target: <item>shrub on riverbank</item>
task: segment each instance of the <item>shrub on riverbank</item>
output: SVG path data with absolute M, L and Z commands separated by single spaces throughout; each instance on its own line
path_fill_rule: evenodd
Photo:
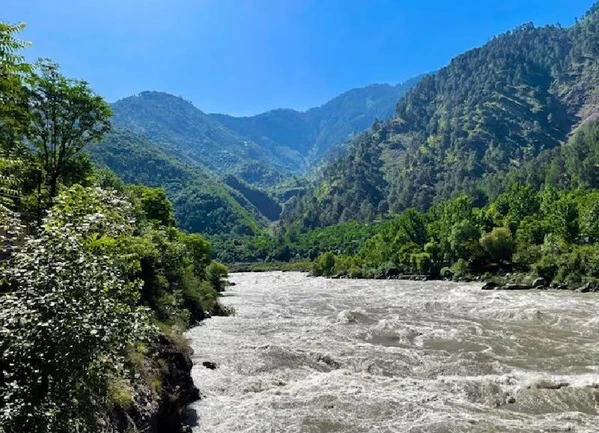
M 217 306 L 217 288 L 201 278 L 210 264 L 209 244 L 193 239 L 175 229 L 149 220 L 143 210 L 117 191 L 75 186 L 60 195 L 39 228 L 29 235 L 22 234 L 19 216 L 1 206 L 4 249 L 11 254 L 2 264 L 2 288 L 0 298 L 0 348 L 2 353 L 0 387 L 3 398 L 0 402 L 0 431 L 71 432 L 96 432 L 104 414 L 110 413 L 114 407 L 133 407 L 140 390 L 155 388 L 158 395 L 162 393 L 158 373 L 149 373 L 145 366 L 154 363 L 155 350 L 141 351 L 136 348 L 154 347 L 161 331 L 153 325 L 161 321 L 167 333 L 177 335 L 194 321 L 202 318 L 206 308 L 226 312 Z M 188 349 L 184 340 L 176 350 L 184 356 Z

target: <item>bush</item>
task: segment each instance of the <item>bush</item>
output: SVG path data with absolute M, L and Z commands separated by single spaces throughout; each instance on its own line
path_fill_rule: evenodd
M 212 288 L 218 292 L 223 292 L 226 284 L 226 279 L 228 276 L 228 270 L 226 266 L 222 264 L 215 261 L 212 261 L 206 269 L 206 273 L 208 282 L 212 285 Z
M 467 262 L 463 259 L 460 259 L 452 265 L 451 268 L 452 275 L 454 279 L 458 279 L 463 278 L 467 276 L 469 272 L 469 267 Z
M 335 269 L 335 265 L 336 259 L 334 254 L 330 252 L 326 252 L 318 257 L 313 264 L 312 271 L 312 275 L 317 276 L 333 276 Z
M 511 262 L 515 247 L 510 230 L 504 227 L 495 227 L 492 231 L 483 235 L 480 239 L 480 244 L 490 259 L 496 261 L 502 261 Z
M 114 246 L 121 238 L 130 236 L 134 228 L 127 220 L 127 204 L 114 194 L 103 190 L 74 188 L 58 198 L 57 203 L 44 220 L 45 229 L 36 236 L 27 236 L 2 268 L 2 278 L 8 291 L 0 295 L 0 351 L 2 355 L 0 366 L 3 376 L 0 382 L 0 423 L 8 432 L 19 431 L 50 433 L 77 431 L 82 433 L 98 431 L 96 414 L 106 411 L 111 402 L 129 400 L 125 392 L 127 381 L 126 355 L 128 348 L 153 334 L 145 309 L 136 307 L 140 285 L 123 277 L 121 258 Z M 119 392 L 114 392 L 113 385 L 118 383 Z M 5 227 L 11 233 L 15 227 Z

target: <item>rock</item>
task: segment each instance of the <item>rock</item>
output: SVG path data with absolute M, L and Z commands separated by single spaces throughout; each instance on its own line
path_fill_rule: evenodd
M 507 403 L 509 404 L 513 404 L 517 401 L 516 400 L 514 396 L 509 396 L 506 400 Z
M 567 382 L 561 382 L 555 383 L 548 381 L 543 381 L 541 382 L 536 384 L 536 388 L 538 389 L 557 390 L 570 386 L 571 385 Z
M 548 283 L 544 278 L 538 278 L 536 279 L 535 279 L 532 285 L 532 286 L 536 288 L 540 286 L 543 287 L 548 287 L 549 284 Z
M 540 286 L 534 286 L 534 289 L 537 290 L 548 290 L 548 287 L 543 285 L 538 285 Z
M 213 370 L 217 369 L 217 364 L 213 362 L 208 361 L 204 361 L 203 363 L 202 361 L 202 365 L 206 368 Z
M 513 291 L 522 290 L 530 290 L 534 287 L 528 285 L 515 283 L 510 283 L 503 286 L 499 289 L 502 290 Z
M 496 290 L 500 287 L 499 284 L 492 282 L 488 282 L 480 289 L 483 290 Z
M 598 287 L 591 283 L 587 283 L 577 289 L 576 288 L 576 292 L 583 293 L 594 293 L 599 292 L 599 287 Z
M 556 288 L 558 290 L 570 290 L 570 288 L 565 284 L 558 284 Z
M 332 358 L 328 355 L 317 355 L 316 360 L 318 361 L 316 362 L 321 362 L 327 365 L 333 369 L 337 369 L 339 368 L 341 364 Z
M 111 431 L 123 432 L 134 431 L 141 431 L 149 433 L 160 433 L 165 432 L 184 433 L 184 413 L 187 406 L 200 398 L 199 390 L 194 386 L 191 374 L 192 364 L 189 347 L 180 345 L 162 333 L 152 343 L 149 355 L 144 358 L 144 366 L 159 373 L 160 385 L 158 390 L 152 388 L 147 384 L 136 389 L 134 401 L 129 407 L 115 406 L 109 416 Z
M 400 270 L 394 267 L 389 269 L 385 272 L 385 277 L 388 279 L 395 278 L 399 276 L 400 274 Z

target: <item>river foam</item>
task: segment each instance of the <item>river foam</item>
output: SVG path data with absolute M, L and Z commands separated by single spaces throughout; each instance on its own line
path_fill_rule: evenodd
M 194 433 L 255 432 L 326 433 L 391 432 L 412 433 L 475 432 L 479 433 L 568 432 L 590 433 L 599 431 L 599 295 L 547 291 L 513 292 L 482 292 L 479 285 L 431 282 L 328 280 L 299 273 L 234 274 L 231 279 L 237 284 L 229 289 L 223 302 L 236 308 L 237 316 L 212 318 L 188 333 L 194 352 L 194 379 L 204 398 L 191 407 L 198 415 Z M 217 370 L 202 368 L 203 361 L 217 362 Z

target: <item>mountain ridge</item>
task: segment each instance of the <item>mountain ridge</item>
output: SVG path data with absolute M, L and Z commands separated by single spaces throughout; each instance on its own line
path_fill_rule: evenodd
M 397 85 L 376 84 L 356 89 L 351 89 L 322 105 L 302 112 L 290 109 L 277 109 L 251 117 L 240 118 L 219 114 L 207 114 L 186 99 L 165 92 L 145 91 L 122 99 L 112 104 L 113 112 L 113 122 L 117 128 L 130 130 L 161 146 L 165 151 L 193 164 L 197 164 L 215 173 L 236 175 L 246 182 L 269 186 L 291 175 L 303 174 L 332 147 L 348 141 L 352 135 L 365 129 L 378 117 L 388 117 L 398 99 L 422 77 L 417 77 Z
M 288 108 L 280 108 L 250 116 L 233 116 L 217 113 L 209 114 L 226 126 L 242 135 L 247 136 L 256 142 L 261 142 L 265 145 L 277 144 L 303 154 L 306 159 L 304 169 L 317 162 L 334 146 L 348 141 L 356 134 L 367 128 L 376 120 L 384 120 L 392 114 L 396 103 L 406 92 L 428 74 L 423 74 L 394 85 L 378 83 L 348 90 L 319 106 L 302 111 Z M 289 130 L 296 127 L 296 135 L 288 138 Z
M 285 208 L 284 218 L 287 223 L 296 222 L 306 227 L 322 226 L 353 219 L 368 220 L 376 215 L 401 212 L 411 207 L 425 210 L 436 202 L 464 193 L 483 201 L 502 192 L 498 177 L 529 163 L 539 155 L 566 142 L 583 122 L 596 116 L 599 109 L 599 2 L 573 27 L 524 25 L 496 37 L 484 46 L 470 50 L 457 57 L 435 74 L 425 77 L 398 102 L 394 116 L 370 129 L 353 141 L 347 154 L 323 169 L 321 177 L 309 192 Z

